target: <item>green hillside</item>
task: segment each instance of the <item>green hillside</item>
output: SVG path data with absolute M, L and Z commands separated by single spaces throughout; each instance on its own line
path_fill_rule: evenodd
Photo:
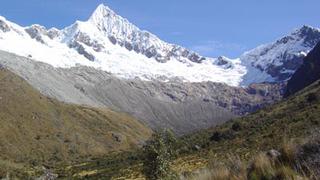
M 230 156 L 237 157 L 244 162 L 248 162 L 258 154 L 273 149 L 281 149 L 283 145 L 290 141 L 298 143 L 302 142 L 320 128 L 320 81 L 319 81 L 293 96 L 269 107 L 267 107 L 253 114 L 240 118 L 232 120 L 222 125 L 202 131 L 180 138 L 179 147 L 180 156 L 173 162 L 173 169 L 179 173 L 183 174 L 187 174 L 196 170 L 207 167 L 213 159 L 217 162 L 224 162 L 230 160 Z M 70 173 L 75 177 L 86 177 L 92 179 L 99 179 L 105 177 L 118 179 L 143 179 L 140 156 L 139 151 L 135 153 L 122 155 L 116 155 L 69 167 L 64 170 L 59 168 L 59 172 L 63 175 Z
M 189 172 L 206 167 L 213 161 L 216 163 L 230 163 L 230 157 L 238 157 L 231 160 L 236 163 L 238 159 L 246 164 L 252 162 L 252 160 L 262 158 L 264 162 L 269 161 L 260 153 L 265 153 L 273 149 L 278 150 L 289 148 L 288 149 L 292 155 L 300 152 L 290 145 L 301 147 L 300 149 L 308 148 L 306 156 L 310 159 L 302 159 L 302 161 L 313 161 L 312 156 L 316 153 L 320 154 L 319 138 L 320 122 L 320 80 L 299 92 L 293 96 L 269 107 L 263 109 L 253 114 L 241 118 L 235 119 L 219 126 L 198 132 L 183 138 L 186 152 L 182 154 L 176 165 L 180 172 Z M 299 176 L 290 168 L 283 165 L 273 167 L 274 169 L 281 168 L 288 168 L 282 171 L 291 171 L 286 173 L 294 175 L 290 178 Z M 316 136 L 316 142 L 310 142 L 313 136 Z M 291 161 L 291 166 L 300 166 Z M 319 159 L 315 159 L 313 163 L 318 163 Z M 222 173 L 219 169 L 217 174 Z
M 126 114 L 117 112 L 107 109 L 100 109 L 67 104 L 45 97 L 29 85 L 26 81 L 5 69 L 1 67 L 0 72 L 0 170 L 14 168 L 21 168 L 20 164 L 25 165 L 37 166 L 42 165 L 52 166 L 58 163 L 73 163 L 81 161 L 85 161 L 93 157 L 98 157 L 116 151 L 127 150 L 135 148 L 150 136 L 152 131 L 135 119 Z

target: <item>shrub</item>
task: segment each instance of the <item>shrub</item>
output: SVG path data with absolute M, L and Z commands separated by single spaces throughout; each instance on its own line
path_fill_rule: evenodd
M 168 130 L 163 130 L 165 131 L 155 133 L 152 137 L 146 144 L 143 149 L 144 156 L 143 161 L 143 170 L 145 175 L 147 179 L 156 180 L 160 179 L 161 180 L 168 180 L 177 179 L 177 175 L 171 168 L 171 164 L 172 160 L 176 157 L 177 140 L 172 132 Z
M 278 168 L 276 172 L 275 179 L 283 180 L 292 179 L 297 179 L 298 176 L 296 172 L 291 169 L 292 168 L 285 166 L 281 166 L 283 167 Z
M 7 170 L 1 167 L 0 170 L 0 179 L 4 179 L 5 178 L 7 174 Z
M 241 129 L 241 124 L 239 122 L 235 122 L 232 126 L 232 129 L 235 131 L 240 131 Z
M 230 171 L 226 168 L 228 167 L 220 166 L 214 169 L 202 169 L 195 173 L 182 176 L 180 179 L 185 180 L 227 180 L 231 179 L 230 176 Z M 237 179 L 240 180 L 242 179 Z
M 315 93 L 311 93 L 307 95 L 307 101 L 311 103 L 312 102 L 318 101 L 319 98 L 317 94 Z
M 274 178 L 275 172 L 274 167 L 272 163 L 266 154 L 262 153 L 260 153 L 255 157 L 250 166 L 248 172 L 248 179 L 253 180 L 263 179 L 265 180 L 272 179 L 273 176 Z
M 281 155 L 280 157 L 280 161 L 284 164 L 290 165 L 291 166 L 295 165 L 296 161 L 297 147 L 297 145 L 292 142 L 288 141 L 290 142 L 285 142 L 282 146 L 280 150 Z
M 315 132 L 317 133 L 313 133 L 313 137 L 312 137 L 304 144 L 298 148 L 297 153 L 297 157 L 296 164 L 300 165 L 299 166 L 298 169 L 304 173 L 305 173 L 312 177 L 320 177 L 320 136 L 319 132 Z
M 220 131 L 222 132 L 218 131 L 214 132 L 210 138 L 210 141 L 214 141 L 219 142 L 223 140 L 230 140 L 235 138 L 235 133 L 231 130 L 227 130 L 223 131 Z

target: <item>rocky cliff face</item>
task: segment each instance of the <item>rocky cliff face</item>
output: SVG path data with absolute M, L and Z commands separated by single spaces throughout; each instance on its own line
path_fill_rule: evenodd
M 319 79 L 320 79 L 320 43 L 318 43 L 314 49 L 304 58 L 303 63 L 299 68 L 293 75 L 292 77 L 288 82 L 288 84 L 286 90 L 285 97 L 287 97 L 301 90 L 314 82 Z

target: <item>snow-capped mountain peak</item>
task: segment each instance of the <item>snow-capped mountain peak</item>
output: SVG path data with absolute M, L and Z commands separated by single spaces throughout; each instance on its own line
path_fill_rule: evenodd
M 303 25 L 303 26 L 297 29 L 293 33 L 297 32 L 298 33 L 303 34 L 305 35 L 314 32 L 312 33 L 319 32 L 320 30 L 320 29 L 309 25 Z
M 320 34 L 320 29 L 318 28 L 313 27 L 308 25 L 303 25 L 303 26 L 292 33 L 291 36 L 297 36 L 304 40 L 304 45 L 311 46 L 313 47 L 318 43 Z
M 303 62 L 303 59 L 306 55 L 320 40 L 320 30 L 316 28 L 309 26 L 305 25 L 300 28 L 293 31 L 288 35 L 281 38 L 275 42 L 263 45 L 244 53 L 240 58 L 242 63 L 249 69 L 256 69 L 254 70 L 248 70 L 249 73 L 245 75 L 244 79 L 246 79 L 243 83 L 246 85 L 251 84 L 253 79 L 253 81 L 258 81 L 254 77 L 252 80 L 248 80 L 255 74 L 259 74 L 262 76 L 258 82 L 269 81 L 283 81 L 288 80 L 291 76 Z
M 92 26 L 98 29 L 103 35 L 119 41 L 129 41 L 127 42 L 133 41 L 136 36 L 140 33 L 140 29 L 131 23 L 126 19 L 118 15 L 112 10 L 108 7 L 103 4 L 102 4 L 97 7 L 97 8 L 86 23 L 87 23 L 91 24 L 88 26 Z M 148 35 L 147 31 L 145 34 Z
M 100 4 L 87 21 L 77 21 L 73 24 L 61 30 L 54 28 L 48 29 L 40 25 L 32 25 L 27 27 L 23 27 L 11 22 L 0 16 L 0 50 L 11 52 L 23 56 L 50 64 L 56 67 L 68 68 L 80 65 L 85 66 L 89 66 L 103 70 L 122 78 L 139 78 L 145 80 L 159 80 L 163 81 L 178 80 L 192 82 L 197 82 L 208 81 L 225 83 L 232 86 L 247 85 L 251 83 L 270 81 L 282 81 L 288 79 L 301 63 L 303 58 L 313 47 L 320 39 L 320 30 L 309 26 L 304 26 L 297 30 L 273 43 L 263 45 L 243 54 L 240 58 L 232 59 L 222 56 L 215 58 L 204 57 L 181 46 L 165 42 L 152 33 L 140 29 L 126 19 L 118 15 L 108 7 L 102 4 Z
M 103 4 L 100 4 L 93 13 L 89 19 L 89 21 L 91 21 L 95 23 L 98 23 L 102 21 L 106 18 L 111 17 L 109 18 L 113 18 L 117 16 L 117 14 L 107 6 Z M 121 17 L 116 17 L 119 18 Z
M 239 85 L 242 80 L 242 76 L 246 73 L 245 67 L 240 64 L 238 60 L 228 60 L 228 66 L 221 66 L 216 63 L 217 59 L 203 57 L 192 51 L 180 46 L 168 43 L 163 41 L 155 35 L 147 31 L 141 30 L 126 19 L 118 15 L 106 6 L 100 5 L 87 21 L 77 21 L 73 24 L 61 30 L 53 28 L 49 30 L 40 25 L 33 25 L 26 27 L 22 27 L 4 19 L 0 20 L 0 49 L 6 51 L 50 64 L 55 67 L 68 68 L 79 65 L 92 67 L 107 71 L 116 76 L 122 78 L 139 78 L 145 80 L 152 80 L 156 79 L 162 81 L 181 80 L 179 81 L 197 82 L 208 81 L 225 83 L 229 85 L 235 86 Z

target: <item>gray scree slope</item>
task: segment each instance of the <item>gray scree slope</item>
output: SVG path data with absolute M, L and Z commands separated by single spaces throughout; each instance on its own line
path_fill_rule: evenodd
M 232 118 L 237 114 L 238 115 L 253 111 L 264 105 L 275 101 L 280 98 L 280 86 L 267 84 L 254 85 L 246 89 L 232 87 L 222 84 L 209 82 L 197 83 L 183 83 L 180 81 L 175 81 L 166 83 L 155 80 L 153 81 L 142 81 L 139 79 L 129 80 L 117 78 L 107 72 L 88 67 L 79 66 L 68 69 L 56 68 L 50 65 L 32 60 L 2 51 L 0 51 L 0 64 L 27 80 L 31 85 L 39 90 L 43 94 L 65 102 L 98 107 L 108 107 L 118 111 L 126 112 L 141 120 L 152 128 L 168 128 L 172 129 L 179 134 L 183 134 L 211 126 L 216 125 Z

